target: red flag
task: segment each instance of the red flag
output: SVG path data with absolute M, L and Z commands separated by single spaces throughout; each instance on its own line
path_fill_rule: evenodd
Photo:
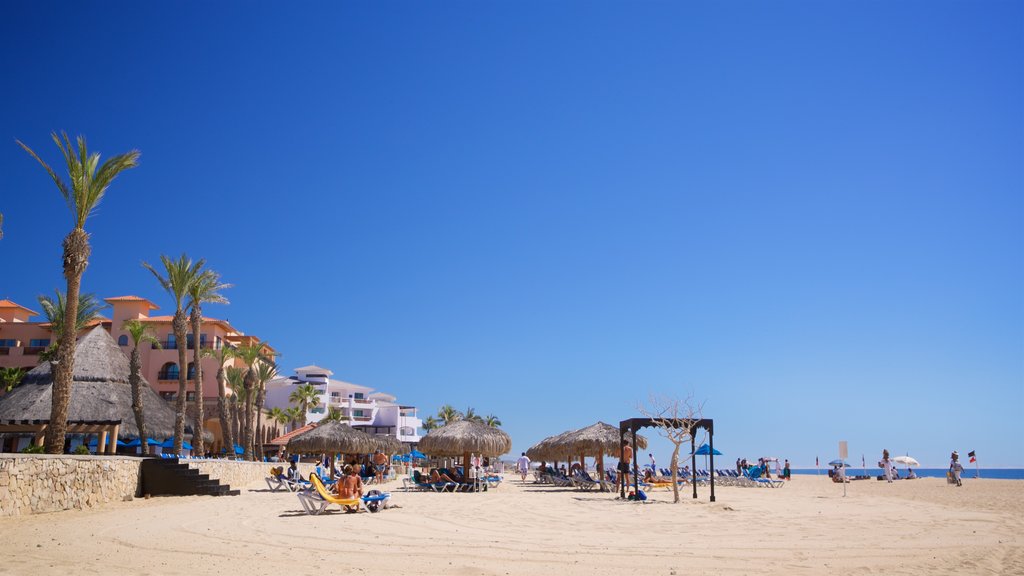
M 976 461 L 976 457 L 971 457 L 969 461 L 969 463 L 975 463 Z

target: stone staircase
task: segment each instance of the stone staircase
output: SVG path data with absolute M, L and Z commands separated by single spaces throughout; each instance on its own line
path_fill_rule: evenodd
M 229 485 L 222 485 L 219 480 L 210 478 L 208 474 L 201 474 L 198 470 L 191 467 L 175 458 L 146 458 L 142 463 L 142 495 L 162 496 L 167 495 L 192 495 L 233 496 L 241 494 L 239 490 L 232 490 Z

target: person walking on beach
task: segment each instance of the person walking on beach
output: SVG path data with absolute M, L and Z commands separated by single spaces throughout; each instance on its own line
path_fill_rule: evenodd
M 883 449 L 882 467 L 883 467 L 885 477 L 888 483 L 892 483 L 893 479 L 893 466 L 889 453 L 887 449 Z
M 652 453 L 649 453 L 650 464 L 651 470 L 654 475 L 657 471 L 656 466 L 656 461 Z
M 784 465 L 782 477 L 787 480 L 791 480 L 791 475 L 790 464 L 787 458 Z
M 950 472 L 955 483 L 958 487 L 962 486 L 961 477 L 961 473 L 963 469 L 962 465 L 959 463 L 958 454 L 955 450 L 951 453 Z
M 630 469 L 630 463 L 633 457 L 633 450 L 628 440 L 624 440 L 620 461 L 618 465 L 618 468 L 621 486 L 624 488 L 628 487 L 629 483 Z
M 521 480 L 525 483 L 529 469 L 530 461 L 529 457 L 523 452 L 518 460 L 516 465 L 518 471 L 521 476 Z

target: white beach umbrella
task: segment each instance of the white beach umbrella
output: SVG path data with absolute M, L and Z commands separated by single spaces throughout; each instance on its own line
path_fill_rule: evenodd
M 915 459 L 909 456 L 897 456 L 892 459 L 893 462 L 907 466 L 920 466 L 919 462 Z

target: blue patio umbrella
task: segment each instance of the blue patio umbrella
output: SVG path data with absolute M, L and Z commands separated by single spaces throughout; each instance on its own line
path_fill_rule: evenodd
M 173 449 L 174 445 L 174 441 L 173 438 L 170 438 L 159 444 L 160 447 L 166 449 Z M 192 446 L 189 442 L 182 440 L 182 450 L 192 450 Z
M 413 449 L 409 454 L 410 459 L 411 458 L 418 459 L 426 459 L 426 455 L 425 455 L 417 450 Z
M 123 446 L 127 447 L 141 447 L 141 439 L 135 438 Z M 160 441 L 152 439 L 153 438 L 148 438 L 147 441 L 150 446 L 155 446 L 162 445 Z
M 239 445 L 235 444 L 234 447 L 234 451 L 236 455 L 243 455 L 245 451 L 243 447 Z
M 835 459 L 837 460 L 833 460 L 828 463 L 829 466 L 841 466 L 845 468 L 847 468 L 851 466 L 846 462 L 840 459 Z
M 96 447 L 98 443 L 98 438 L 93 437 L 88 444 L 89 447 L 92 448 Z M 124 442 L 120 440 L 117 440 L 117 447 L 129 447 L 129 444 Z
M 700 455 L 707 456 L 712 454 L 719 456 L 724 454 L 716 449 L 711 450 L 709 444 L 705 443 L 700 446 L 694 453 L 694 455 Z

